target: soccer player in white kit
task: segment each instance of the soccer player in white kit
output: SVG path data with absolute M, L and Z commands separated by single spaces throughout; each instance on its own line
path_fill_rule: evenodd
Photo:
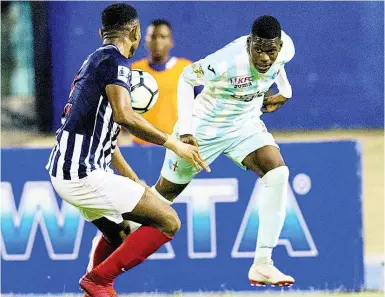
M 273 16 L 260 16 L 253 24 L 250 36 L 241 37 L 214 53 L 186 67 L 179 80 L 178 91 L 178 103 L 179 119 L 174 130 L 174 135 L 184 142 L 198 146 L 201 155 L 210 165 L 220 154 L 224 154 L 242 168 L 254 171 L 261 177 L 264 185 L 260 207 L 258 237 L 254 261 L 248 275 L 252 285 L 269 285 L 290 286 L 295 282 L 293 278 L 279 271 L 274 265 L 272 259 L 272 250 L 277 244 L 284 222 L 289 170 L 285 164 L 274 138 L 267 130 L 260 116 L 263 112 L 274 112 L 292 96 L 292 90 L 287 78 L 284 66 L 293 58 L 295 51 L 291 38 L 281 30 L 280 24 Z M 171 203 L 186 187 L 198 172 L 193 166 L 183 160 L 170 150 L 167 150 L 160 177 L 155 187 L 156 194 L 163 197 Z M 264 97 L 274 82 L 280 92 L 274 96 Z M 194 88 L 197 84 L 205 86 L 202 92 L 194 101 Z

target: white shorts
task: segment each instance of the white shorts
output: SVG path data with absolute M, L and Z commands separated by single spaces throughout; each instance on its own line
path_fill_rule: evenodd
M 138 203 L 143 195 L 145 190 L 143 186 L 136 183 L 130 179 L 113 173 L 100 170 L 95 170 L 86 177 L 79 180 L 65 180 L 56 178 L 51 175 L 51 180 L 54 188 L 61 198 L 78 209 L 87 221 L 92 221 L 104 217 L 118 224 L 123 221 L 122 214 L 132 211 Z
M 241 162 L 251 153 L 260 148 L 270 145 L 279 148 L 271 134 L 267 130 L 262 120 L 256 118 L 246 123 L 241 127 L 235 131 L 224 133 L 214 137 L 203 133 L 196 133 L 195 137 L 198 141 L 200 154 L 210 165 L 219 155 L 223 154 L 229 158 L 242 169 L 246 169 Z M 198 172 L 195 169 L 191 164 L 182 159 L 167 148 L 161 174 L 164 178 L 176 184 L 188 184 Z M 179 138 L 177 125 L 175 128 L 174 135 Z M 198 129 L 202 127 L 205 123 L 198 123 Z

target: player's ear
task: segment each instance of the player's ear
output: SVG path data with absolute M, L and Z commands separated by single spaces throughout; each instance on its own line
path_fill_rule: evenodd
M 249 54 L 250 50 L 251 37 L 250 39 L 250 37 L 251 36 L 247 37 L 247 51 Z
M 98 32 L 101 39 L 103 40 L 103 30 L 102 29 L 98 29 Z
M 279 43 L 280 48 L 279 46 L 279 52 L 282 48 L 283 44 L 282 40 L 280 40 L 280 45 Z
M 133 26 L 133 27 L 130 33 L 130 39 L 135 42 L 139 40 L 140 40 L 141 36 L 140 27 L 139 22 L 137 25 Z

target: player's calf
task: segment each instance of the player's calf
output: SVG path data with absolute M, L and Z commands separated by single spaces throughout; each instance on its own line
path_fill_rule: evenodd
M 140 200 L 131 212 L 121 214 L 125 220 L 132 220 L 144 225 L 127 237 L 123 242 L 110 256 L 82 278 L 80 282 L 81 287 L 92 296 L 105 296 L 100 294 L 114 293 L 113 284 L 115 279 L 124 272 L 140 264 L 149 256 L 158 250 L 162 245 L 171 240 L 180 227 L 180 221 L 174 209 L 156 197 L 150 190 L 146 189 Z

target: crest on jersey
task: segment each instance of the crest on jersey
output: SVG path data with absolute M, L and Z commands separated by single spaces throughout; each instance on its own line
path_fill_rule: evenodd
M 118 66 L 118 79 L 122 81 L 127 84 L 128 84 L 130 72 L 130 69 L 128 67 L 124 66 Z
M 204 76 L 204 72 L 202 66 L 199 64 L 192 64 L 192 67 L 193 71 L 197 76 L 197 78 L 202 78 Z
M 252 77 L 248 76 L 236 76 L 238 77 L 234 77 L 230 78 L 230 84 L 234 86 L 234 88 L 241 88 L 248 87 L 252 85 Z

